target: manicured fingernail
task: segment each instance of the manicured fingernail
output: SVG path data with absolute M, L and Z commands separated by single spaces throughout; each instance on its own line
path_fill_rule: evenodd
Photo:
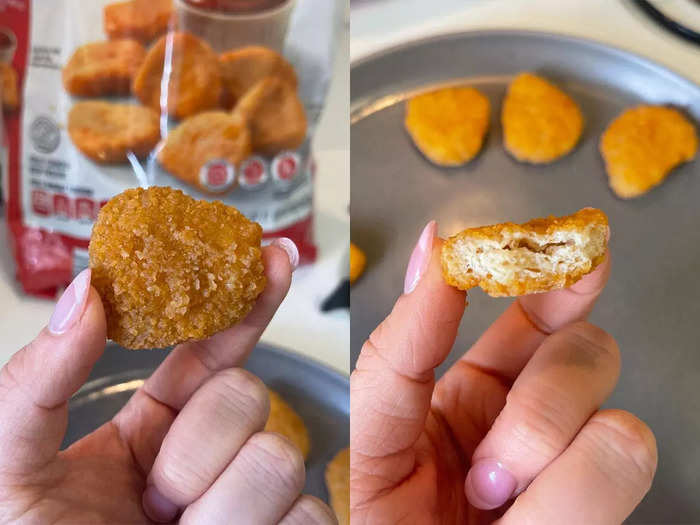
M 82 315 L 90 287 L 91 269 L 86 269 L 79 273 L 64 292 L 58 301 L 49 322 L 48 327 L 49 331 L 57 335 L 63 334 L 71 328 Z
M 153 485 L 148 485 L 143 494 L 142 502 L 144 510 L 148 517 L 154 521 L 161 523 L 169 523 L 176 517 L 179 511 L 179 507 L 163 496 Z
M 274 240 L 271 244 L 283 249 L 288 255 L 292 271 L 295 271 L 298 266 L 299 262 L 299 254 L 298 249 L 296 245 L 292 240 L 288 238 L 282 237 Z
M 500 507 L 512 497 L 517 485 L 516 480 L 512 474 L 505 469 L 501 463 L 491 459 L 477 461 L 470 469 L 465 480 L 465 493 L 470 503 L 477 508 L 485 510 L 494 509 Z
M 434 220 L 428 223 L 424 228 L 414 249 L 411 255 L 405 276 L 404 289 L 404 294 L 410 294 L 416 287 L 421 278 L 427 270 L 430 261 L 434 240 L 436 233 L 437 225 Z

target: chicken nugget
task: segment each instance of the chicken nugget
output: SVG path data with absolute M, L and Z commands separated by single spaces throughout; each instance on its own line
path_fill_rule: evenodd
M 365 269 L 366 261 L 366 254 L 358 247 L 354 243 L 350 243 L 350 268 L 349 275 L 350 283 L 353 284 L 361 275 Z
M 432 162 L 440 166 L 457 166 L 465 164 L 474 158 L 481 149 L 489 126 L 490 112 L 490 101 L 479 91 L 471 87 L 450 87 L 429 92 L 411 98 L 406 104 L 405 127 L 417 148 Z
M 675 167 L 694 158 L 698 148 L 698 137 L 694 125 L 677 110 L 667 107 L 642 105 L 625 111 L 612 122 L 603 134 L 600 141 L 600 150 L 605 162 L 611 188 L 620 197 L 626 199 L 638 197 L 661 183 Z
M 581 111 L 575 101 L 560 89 L 546 80 L 531 73 L 520 73 L 511 83 L 502 106 L 502 123 L 505 148 L 518 160 L 535 164 L 544 164 L 552 162 L 570 152 L 578 142 L 582 134 L 584 121 Z
M 159 116 L 153 109 L 131 104 L 120 104 L 97 101 L 86 101 L 75 104 L 71 109 L 68 116 L 68 132 L 74 145 L 86 156 L 99 163 L 112 163 L 127 162 L 129 152 L 139 157 L 146 157 L 155 147 L 160 139 Z
M 251 154 L 251 135 L 245 123 L 239 118 L 225 112 L 214 111 L 199 114 L 184 121 L 168 135 L 163 146 L 158 155 L 159 162 L 168 172 L 186 182 L 206 192 L 214 194 L 229 191 L 235 187 L 235 171 L 241 162 Z M 232 174 L 218 181 L 211 181 L 207 166 L 210 161 L 218 161 Z
M 604 260 L 609 232 L 607 216 L 601 211 L 593 208 L 585 208 L 569 216 L 534 219 L 521 225 L 510 223 L 467 229 L 448 239 L 443 246 L 441 256 L 443 276 L 447 283 L 463 291 L 478 285 L 492 297 L 524 295 L 568 287 L 593 270 Z
M 349 448 L 345 448 L 339 452 L 327 466 L 325 474 L 326 482 L 330 497 L 330 504 L 336 514 L 339 525 L 350 525 L 350 510 L 349 491 L 350 487 L 349 472 Z
M 220 202 L 199 201 L 167 186 L 129 189 L 111 199 L 101 210 L 93 228 L 89 249 L 89 264 L 92 271 L 92 283 L 102 299 L 107 321 L 107 336 L 128 349 L 162 348 L 189 340 L 204 339 L 237 323 L 249 313 L 266 284 L 261 252 L 262 227 L 250 221 L 237 210 Z
M 131 38 L 147 43 L 166 33 L 170 26 L 174 25 L 175 19 L 172 0 L 131 0 L 109 4 L 104 7 L 103 16 L 104 30 L 110 39 Z
M 250 126 L 253 151 L 271 156 L 284 150 L 293 150 L 301 146 L 306 137 L 307 127 L 307 121 L 304 109 L 295 89 L 286 82 L 276 77 L 269 77 L 260 81 L 244 94 L 233 109 L 233 114 L 243 119 Z
M 125 39 L 85 44 L 77 49 L 64 67 L 62 73 L 63 83 L 67 92 L 76 96 L 130 95 L 132 79 L 139 68 L 146 54 L 145 48 L 138 41 Z
M 274 432 L 282 435 L 289 439 L 302 453 L 305 460 L 307 459 L 310 449 L 310 443 L 308 430 L 299 414 L 277 393 L 268 389 L 270 401 L 270 410 L 269 417 L 264 430 L 268 432 Z
M 0 92 L 3 111 L 14 111 L 19 105 L 19 99 L 18 76 L 16 71 L 11 65 L 0 62 Z
M 164 110 L 179 120 L 202 111 L 215 108 L 219 105 L 221 94 L 221 78 L 218 57 L 207 43 L 188 33 L 176 32 L 165 35 L 151 47 L 134 79 L 133 91 L 142 103 L 158 111 Z M 167 91 L 164 102 L 161 99 L 161 88 L 166 60 L 168 68 Z M 162 101 L 166 107 L 161 109 Z
M 248 46 L 242 48 L 226 52 L 220 55 L 221 70 L 224 90 L 225 106 L 231 108 L 251 88 L 261 80 L 268 77 L 273 76 L 286 82 L 295 89 L 297 88 L 297 78 L 294 68 L 283 56 L 271 49 L 261 46 Z

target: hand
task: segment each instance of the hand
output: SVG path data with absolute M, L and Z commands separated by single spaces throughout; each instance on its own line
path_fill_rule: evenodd
M 435 236 L 435 222 L 427 225 L 410 260 L 405 289 L 388 318 L 375 330 L 365 344 L 351 379 L 351 508 L 353 524 L 387 523 L 453 524 L 619 524 L 631 513 L 650 487 L 657 461 L 655 439 L 647 426 L 627 411 L 598 409 L 616 385 L 620 368 L 620 353 L 612 336 L 584 321 L 609 276 L 609 257 L 599 268 L 568 289 L 518 298 L 457 363 L 435 384 L 433 371 L 451 351 L 465 307 L 465 294 L 443 283 L 439 261 L 442 241 Z
M 58 452 L 66 429 L 68 399 L 83 384 L 105 347 L 106 324 L 100 297 L 90 285 L 90 270 L 81 273 L 64 293 L 49 324 L 32 343 L 14 355 L 0 373 L 0 523 L 169 523 L 179 518 L 179 523 L 322 524 L 336 523 L 329 508 L 316 499 L 300 495 L 305 480 L 304 459 L 289 441 L 275 434 L 262 432 L 269 410 L 267 390 L 259 379 L 240 368 L 285 296 L 291 283 L 293 250 L 289 257 L 281 244 L 262 249 L 268 284 L 251 313 L 241 323 L 204 341 L 179 344 L 112 420 L 64 451 Z

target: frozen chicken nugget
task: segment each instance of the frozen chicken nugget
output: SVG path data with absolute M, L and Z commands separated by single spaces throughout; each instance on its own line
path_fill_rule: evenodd
M 19 105 L 18 82 L 18 76 L 16 71 L 11 65 L 0 62 L 0 92 L 3 111 L 11 111 L 16 109 Z
M 207 43 L 188 33 L 176 32 L 165 35 L 150 48 L 141 67 L 134 78 L 133 91 L 142 103 L 158 111 L 165 110 L 177 119 L 181 119 L 205 110 L 215 108 L 219 105 L 221 93 L 221 80 L 218 57 Z M 166 61 L 168 66 L 167 93 L 162 96 L 161 89 Z
M 583 128 L 583 116 L 576 102 L 564 92 L 546 80 L 531 73 L 520 73 L 511 83 L 502 106 L 502 120 L 505 148 L 518 160 L 535 164 L 549 163 L 569 153 L 579 141 Z
M 240 117 L 247 123 L 251 131 L 251 138 L 254 151 L 262 154 L 273 155 L 281 151 L 297 149 L 303 142 L 306 137 L 307 127 L 307 121 L 304 109 L 295 89 L 286 82 L 276 77 L 269 77 L 259 82 L 243 95 L 234 108 L 233 115 Z
M 119 104 L 97 101 L 86 101 L 75 104 L 71 109 L 68 116 L 68 132 L 73 143 L 84 155 L 99 163 L 112 163 L 127 162 L 129 152 L 138 157 L 144 157 L 153 150 L 160 138 L 159 119 L 158 114 L 149 108 L 131 104 Z
M 608 219 L 602 211 L 586 207 L 572 215 L 558 218 L 554 217 L 535 219 L 521 225 L 507 223 L 468 229 L 448 239 L 443 246 L 441 259 L 444 279 L 449 284 L 465 291 L 478 285 L 491 296 L 516 296 L 568 287 L 590 272 L 603 261 L 607 246 L 608 230 Z
M 406 105 L 405 126 L 417 148 L 432 162 L 441 166 L 458 166 L 466 163 L 473 159 L 481 149 L 489 126 L 490 110 L 489 100 L 476 89 L 469 87 L 453 87 L 438 90 L 419 95 L 409 100 Z
M 310 449 L 309 433 L 303 421 L 297 412 L 278 394 L 272 390 L 268 390 L 270 401 L 270 410 L 269 417 L 264 430 L 268 432 L 274 432 L 282 435 L 289 439 L 302 453 L 304 459 L 307 459 Z
M 89 247 L 89 257 L 93 285 L 102 299 L 107 321 L 107 336 L 128 349 L 160 348 L 186 341 L 206 338 L 235 324 L 248 314 L 266 284 L 261 254 L 262 229 L 259 224 L 250 221 L 237 210 L 220 202 L 199 201 L 166 186 L 130 189 L 114 197 L 102 208 L 95 223 Z
M 210 161 L 223 161 L 229 164 L 233 171 L 246 158 L 251 154 L 251 137 L 247 126 L 240 119 L 225 112 L 216 111 L 201 113 L 185 120 L 179 126 L 169 133 L 158 155 L 159 162 L 168 172 L 208 193 L 219 193 L 231 190 L 233 181 L 218 188 L 209 183 L 204 167 Z
M 174 13 L 172 0 L 130 0 L 109 4 L 104 7 L 103 15 L 104 29 L 110 39 L 131 38 L 147 43 L 164 34 L 168 29 L 170 24 L 174 23 Z
M 76 96 L 130 95 L 132 80 L 140 66 L 146 54 L 145 48 L 138 41 L 126 39 L 85 44 L 77 49 L 64 67 L 62 73 L 63 84 L 67 92 Z
M 349 478 L 349 449 L 347 448 L 340 451 L 327 466 L 325 474 L 326 482 L 330 497 L 330 504 L 336 514 L 339 525 L 350 525 Z
M 627 199 L 640 196 L 662 182 L 675 167 L 694 158 L 698 147 L 698 137 L 694 125 L 675 109 L 659 106 L 639 106 L 625 111 L 612 122 L 601 137 L 600 150 L 605 162 L 611 188 L 619 197 Z

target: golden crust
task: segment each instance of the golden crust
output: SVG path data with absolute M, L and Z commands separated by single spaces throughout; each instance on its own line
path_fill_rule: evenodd
M 549 163 L 569 153 L 577 144 L 582 134 L 584 122 L 582 114 L 576 102 L 564 92 L 546 80 L 531 73 L 520 73 L 510 84 L 502 108 L 502 120 L 505 148 L 518 160 L 535 164 Z
M 456 166 L 464 164 L 473 159 L 481 149 L 489 126 L 490 112 L 490 101 L 477 90 L 471 87 L 452 87 L 437 90 L 416 96 L 409 100 L 406 105 L 405 127 L 416 146 L 430 161 L 441 166 Z
M 111 163 L 126 162 L 128 153 L 132 153 L 138 157 L 144 157 L 156 146 L 160 138 L 159 119 L 157 113 L 149 108 L 130 104 L 116 104 L 98 101 L 86 101 L 75 104 L 71 109 L 68 116 L 68 131 L 74 145 L 86 156 L 99 163 Z
M 307 459 L 310 451 L 310 443 L 308 430 L 299 414 L 277 393 L 271 390 L 268 390 L 270 401 L 270 412 L 268 420 L 264 429 L 267 432 L 272 432 L 280 434 L 289 439 L 301 452 L 305 460 Z
M 237 323 L 249 313 L 266 284 L 260 246 L 263 229 L 257 224 L 250 221 L 237 210 L 220 202 L 197 201 L 177 190 L 165 187 L 132 188 L 112 198 L 101 210 L 93 229 L 89 250 L 92 283 L 102 299 L 106 316 L 108 337 L 124 347 L 132 349 L 160 348 L 191 340 L 204 339 Z
M 64 67 L 62 73 L 63 84 L 67 92 L 76 96 L 126 95 L 130 93 L 132 79 L 139 68 L 146 54 L 145 48 L 138 42 L 134 40 L 116 40 L 112 41 L 90 43 L 78 47 Z
M 167 32 L 168 28 L 174 24 L 175 18 L 172 0 L 131 0 L 109 4 L 104 7 L 103 16 L 104 30 L 110 39 L 131 38 L 147 43 Z
M 661 183 L 675 167 L 694 158 L 698 148 L 698 137 L 694 125 L 678 111 L 669 107 L 657 106 L 639 106 L 625 111 L 612 122 L 603 134 L 600 141 L 600 150 L 605 162 L 611 188 L 619 197 L 628 199 L 640 196 Z
M 161 112 L 161 86 L 167 50 L 172 52 L 168 57 L 170 73 L 168 80 L 167 112 L 179 120 L 199 112 L 218 107 L 221 95 L 221 81 L 220 68 L 217 56 L 207 43 L 186 32 L 174 32 L 164 36 L 151 47 L 134 79 L 133 91 L 143 104 Z
M 18 76 L 16 71 L 10 64 L 0 63 L 0 93 L 2 96 L 2 111 L 14 111 L 19 105 L 19 99 Z
M 350 483 L 349 476 L 350 464 L 349 449 L 347 448 L 338 452 L 331 462 L 327 465 L 325 476 L 330 498 L 330 504 L 337 516 L 339 525 L 350 525 L 350 508 L 349 493 Z
M 349 275 L 350 283 L 353 284 L 361 275 L 365 269 L 366 261 L 366 254 L 358 247 L 352 243 L 350 245 L 350 268 Z

